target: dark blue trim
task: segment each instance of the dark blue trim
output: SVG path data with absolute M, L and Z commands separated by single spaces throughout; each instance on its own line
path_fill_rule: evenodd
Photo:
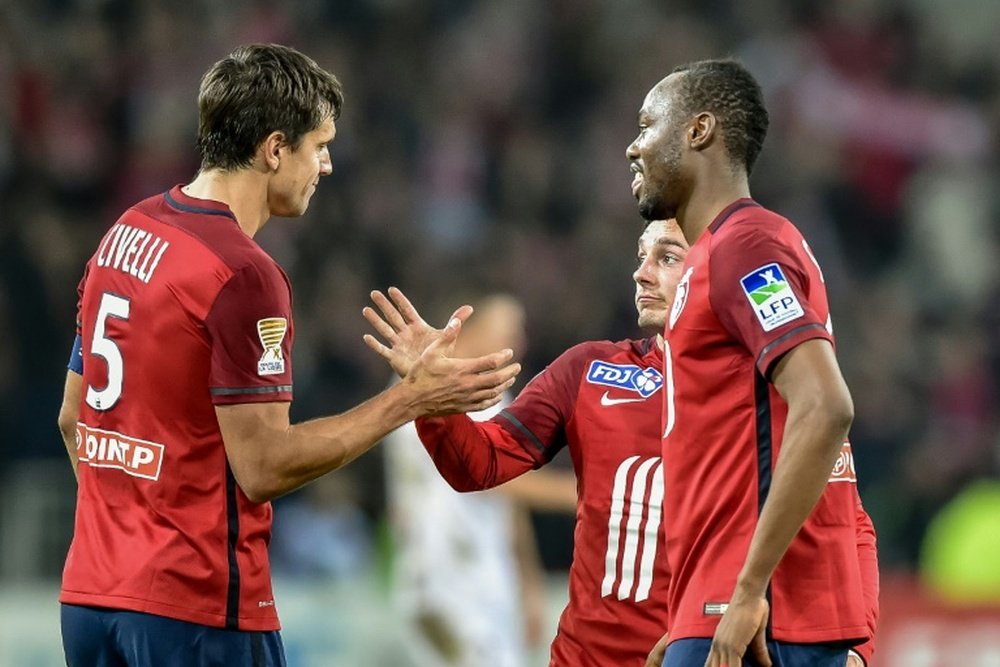
M 227 596 L 226 621 L 226 629 L 233 630 L 239 630 L 240 574 L 236 551 L 239 535 L 239 515 L 237 503 L 237 484 L 230 467 L 227 462 L 226 467 L 226 506 L 228 530 L 227 541 L 227 550 L 229 577 Z
M 759 207 L 760 205 L 751 199 L 741 199 L 732 204 L 721 212 L 713 222 L 709 226 L 709 231 L 714 234 L 722 225 L 727 220 L 735 213 L 743 208 L 752 207 Z
M 506 410 L 502 410 L 498 415 L 503 417 L 528 438 L 531 443 L 537 448 L 539 452 L 545 453 L 545 448 L 542 442 L 525 426 L 515 417 L 511 413 Z
M 776 347 L 782 344 L 792 337 L 797 335 L 804 330 L 815 329 L 821 329 L 825 331 L 825 327 L 821 324 L 817 323 L 809 323 L 797 327 L 785 333 L 765 346 L 757 358 L 756 363 L 758 370 L 761 363 L 771 352 Z M 773 367 L 776 360 L 772 360 L 768 363 L 767 374 L 770 377 L 770 372 Z
M 653 349 L 655 337 L 651 337 L 645 339 L 642 344 L 641 353 L 644 357 Z
M 223 396 L 236 395 L 279 393 L 292 392 L 292 385 L 270 385 L 272 386 L 230 388 L 218 387 L 214 388 L 210 388 L 210 394 Z
M 177 201 L 172 196 L 168 190 L 163 195 L 167 203 L 172 207 L 181 211 L 197 214 L 212 215 L 216 215 L 226 217 L 236 221 L 235 215 L 228 211 L 223 211 L 211 208 L 191 206 Z
M 78 333 L 75 338 L 67 368 L 67 369 L 76 373 L 82 375 L 83 371 L 82 342 L 82 338 Z
M 758 472 L 758 511 L 757 518 L 759 522 L 760 515 L 769 493 L 773 474 L 772 459 L 773 448 L 772 417 L 770 401 L 770 386 L 768 381 L 760 372 L 755 372 L 756 441 Z M 769 606 L 773 607 L 772 592 L 770 582 L 765 593 Z M 773 612 L 768 618 L 766 634 L 769 640 L 772 636 L 772 629 L 771 620 L 773 616 Z
M 769 383 L 760 372 L 755 372 L 756 435 L 758 474 L 758 514 L 763 506 L 769 492 L 772 476 L 772 448 L 771 413 L 769 389 Z

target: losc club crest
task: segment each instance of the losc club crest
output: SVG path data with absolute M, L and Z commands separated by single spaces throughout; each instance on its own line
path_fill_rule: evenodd
M 287 319 L 275 317 L 258 320 L 256 325 L 258 336 L 263 348 L 263 353 L 258 363 L 258 374 L 262 376 L 281 374 L 285 372 L 285 361 L 282 354 L 281 345 L 287 331 Z
M 685 305 L 688 296 L 690 279 L 695 267 L 689 267 L 683 275 L 676 289 L 674 300 L 671 309 L 669 319 L 669 328 L 673 329 L 675 323 L 679 317 Z

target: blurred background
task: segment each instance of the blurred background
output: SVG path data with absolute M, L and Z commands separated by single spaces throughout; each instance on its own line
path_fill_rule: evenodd
M 335 174 L 323 182 L 303 220 L 273 220 L 257 238 L 290 274 L 296 292 L 295 419 L 342 411 L 386 386 L 385 365 L 360 341 L 368 326 L 359 314 L 371 289 L 397 285 L 428 312 L 442 312 L 478 290 L 506 290 L 524 301 L 529 333 L 521 384 L 570 345 L 586 339 L 635 337 L 631 274 L 640 230 L 624 150 L 636 134 L 636 113 L 648 89 L 678 64 L 707 57 L 738 56 L 758 75 L 768 99 L 772 128 L 750 185 L 757 201 L 790 217 L 803 230 L 825 271 L 841 361 L 857 407 L 852 437 L 862 496 L 879 532 L 885 614 L 879 665 L 1000 665 L 1000 537 L 1000 291 L 998 177 L 1000 101 L 1000 4 L 994 0 L 678 0 L 668 3 L 645 0 L 190 0 L 182 5 L 152 0 L 0 0 L 0 666 L 59 664 L 57 582 L 72 529 L 74 485 L 55 423 L 74 327 L 76 285 L 95 244 L 126 206 L 191 178 L 199 165 L 194 145 L 198 80 L 208 67 L 240 43 L 270 41 L 293 45 L 339 76 L 348 96 L 332 152 Z M 391 665 L 392 546 L 385 525 L 385 483 L 378 451 L 276 504 L 275 570 L 291 665 Z M 535 513 L 553 611 L 563 604 L 573 518 Z

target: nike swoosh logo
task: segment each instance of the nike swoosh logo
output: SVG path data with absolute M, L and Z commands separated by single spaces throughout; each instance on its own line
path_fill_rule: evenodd
M 607 390 L 602 396 L 600 401 L 602 406 L 612 406 L 620 404 L 638 402 L 645 401 L 645 398 L 609 398 Z

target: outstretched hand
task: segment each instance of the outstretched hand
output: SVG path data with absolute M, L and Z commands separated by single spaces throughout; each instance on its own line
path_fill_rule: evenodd
M 403 381 L 399 384 L 409 393 L 408 401 L 412 418 L 479 411 L 497 404 L 505 391 L 512 386 L 521 366 L 512 362 L 513 350 L 506 349 L 479 357 L 466 359 L 452 357 L 462 324 L 473 312 L 469 305 L 457 309 L 443 329 L 436 329 L 427 324 L 399 289 L 389 288 L 389 298 L 376 290 L 371 295 L 382 314 L 367 306 L 363 311 L 364 316 L 389 345 L 384 344 L 371 335 L 364 335 L 365 344 L 386 360 Z
M 455 311 L 444 329 L 437 329 L 431 326 L 423 319 L 409 300 L 399 289 L 391 286 L 388 290 L 389 297 L 377 290 L 371 293 L 371 299 L 381 311 L 381 315 L 368 305 L 362 311 L 364 317 L 388 344 L 384 344 L 370 334 L 364 334 L 363 339 L 367 346 L 387 361 L 400 378 L 406 376 L 419 358 L 430 345 L 445 336 L 450 326 L 456 335 L 461 325 L 473 312 L 472 306 L 463 305 Z

